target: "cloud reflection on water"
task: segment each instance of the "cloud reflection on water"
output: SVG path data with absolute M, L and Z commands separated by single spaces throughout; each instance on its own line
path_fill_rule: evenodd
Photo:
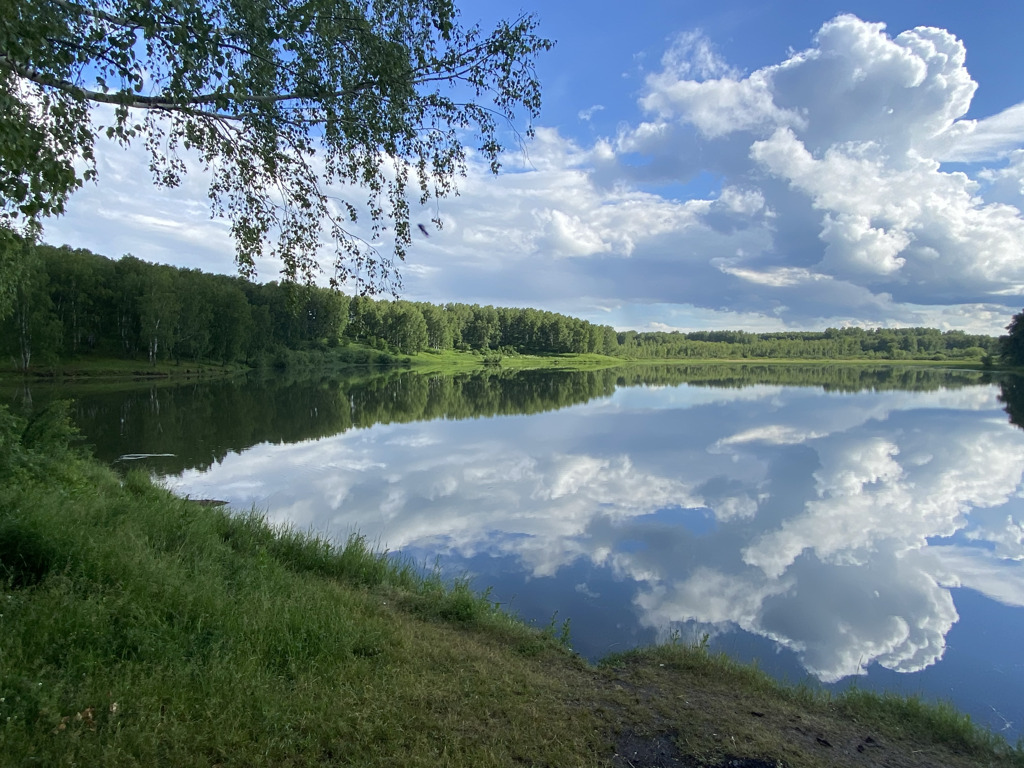
M 528 578 L 545 578 L 584 561 L 632 585 L 632 607 L 639 625 L 664 632 L 682 622 L 695 622 L 714 633 L 741 628 L 793 651 L 807 670 L 825 682 L 864 672 L 873 663 L 901 672 L 919 671 L 942 658 L 948 631 L 958 619 L 950 588 L 967 585 L 1007 605 L 1024 606 L 1024 507 L 1021 500 L 1024 434 L 1007 423 L 993 386 L 918 392 L 827 393 L 821 389 L 769 386 L 723 389 L 681 387 L 619 389 L 613 396 L 564 410 L 523 417 L 381 425 L 302 444 L 257 446 L 201 474 L 190 470 L 168 483 L 183 491 L 267 508 L 271 520 L 343 536 L 356 530 L 391 550 L 416 550 L 461 563 L 486 555 L 519 565 Z

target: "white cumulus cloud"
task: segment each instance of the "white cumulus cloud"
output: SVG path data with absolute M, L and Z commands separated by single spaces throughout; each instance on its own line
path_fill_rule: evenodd
M 635 115 L 622 115 L 615 134 L 584 141 L 567 137 L 566 128 L 538 125 L 535 139 L 507 153 L 504 174 L 495 179 L 471 152 L 459 196 L 413 211 L 414 220 L 440 218 L 445 227 L 412 247 L 404 271 L 408 299 L 539 306 L 622 327 L 680 327 L 678 317 L 700 318 L 703 325 L 809 329 L 832 325 L 927 325 L 999 334 L 1024 299 L 1024 105 L 1010 105 L 997 115 L 966 119 L 977 85 L 969 73 L 969 52 L 953 32 L 928 26 L 892 31 L 878 23 L 843 14 L 825 23 L 804 48 L 749 73 L 738 70 L 717 51 L 713 40 L 696 31 L 677 34 L 635 98 Z M 143 258 L 231 272 L 232 248 L 224 224 L 206 216 L 205 179 L 190 174 L 180 190 L 153 190 L 142 152 L 99 148 L 101 186 L 84 188 L 73 200 L 67 216 L 49 223 L 46 237 L 116 256 L 128 250 Z M 591 102 L 575 122 L 589 122 L 602 106 Z M 268 264 L 262 274 L 274 278 L 277 265 Z

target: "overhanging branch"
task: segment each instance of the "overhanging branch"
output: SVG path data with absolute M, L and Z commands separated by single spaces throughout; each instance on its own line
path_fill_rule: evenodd
M 177 110 L 188 111 L 194 107 L 226 102 L 236 104 L 276 104 L 291 101 L 319 101 L 350 98 L 373 89 L 378 84 L 369 80 L 352 88 L 325 94 L 305 93 L 255 94 L 241 94 L 229 92 L 210 92 L 186 98 L 176 98 L 165 95 L 150 96 L 139 94 L 130 94 L 125 91 L 108 92 L 89 89 L 27 66 L 20 65 L 0 52 L 0 67 L 5 68 L 20 77 L 41 86 L 53 88 L 73 96 L 77 99 L 133 108 L 172 111 Z M 204 113 L 228 119 L 236 119 L 240 116 L 206 112 Z

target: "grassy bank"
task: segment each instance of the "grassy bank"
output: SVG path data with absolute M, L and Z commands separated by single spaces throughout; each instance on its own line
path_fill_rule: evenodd
M 409 357 L 410 366 L 418 372 L 431 373 L 454 373 L 478 370 L 483 367 L 498 368 L 503 370 L 556 369 L 589 370 L 621 366 L 630 363 L 621 358 L 597 354 L 561 354 L 539 355 L 491 353 L 487 354 L 471 351 L 426 351 Z
M 174 497 L 137 473 L 123 478 L 71 451 L 64 421 L 52 410 L 26 425 L 0 409 L 0 765 L 363 766 L 616 766 L 1024 765 L 1024 756 L 947 708 L 859 693 L 836 697 L 780 686 L 762 674 L 695 647 L 672 646 L 632 652 L 590 668 L 563 645 L 559 627 L 528 628 L 465 583 L 443 584 L 437 577 L 373 551 L 357 538 L 339 545 L 293 531 L 272 529 L 256 514 L 238 514 Z

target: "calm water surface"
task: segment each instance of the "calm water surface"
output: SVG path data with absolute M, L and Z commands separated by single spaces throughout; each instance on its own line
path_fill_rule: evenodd
M 267 511 L 269 518 L 343 539 L 352 532 L 453 576 L 465 575 L 528 620 L 544 625 L 569 618 L 574 649 L 591 658 L 679 635 L 686 640 L 709 633 L 713 645 L 789 680 L 892 689 L 948 700 L 1013 741 L 1024 733 L 1024 435 L 1010 418 L 1022 413 L 1018 381 L 991 382 L 981 374 L 929 370 L 693 367 L 576 374 L 487 374 L 449 378 L 404 374 L 347 381 L 252 381 L 78 397 L 77 416 L 101 458 L 170 453 L 143 461 L 179 493 Z

